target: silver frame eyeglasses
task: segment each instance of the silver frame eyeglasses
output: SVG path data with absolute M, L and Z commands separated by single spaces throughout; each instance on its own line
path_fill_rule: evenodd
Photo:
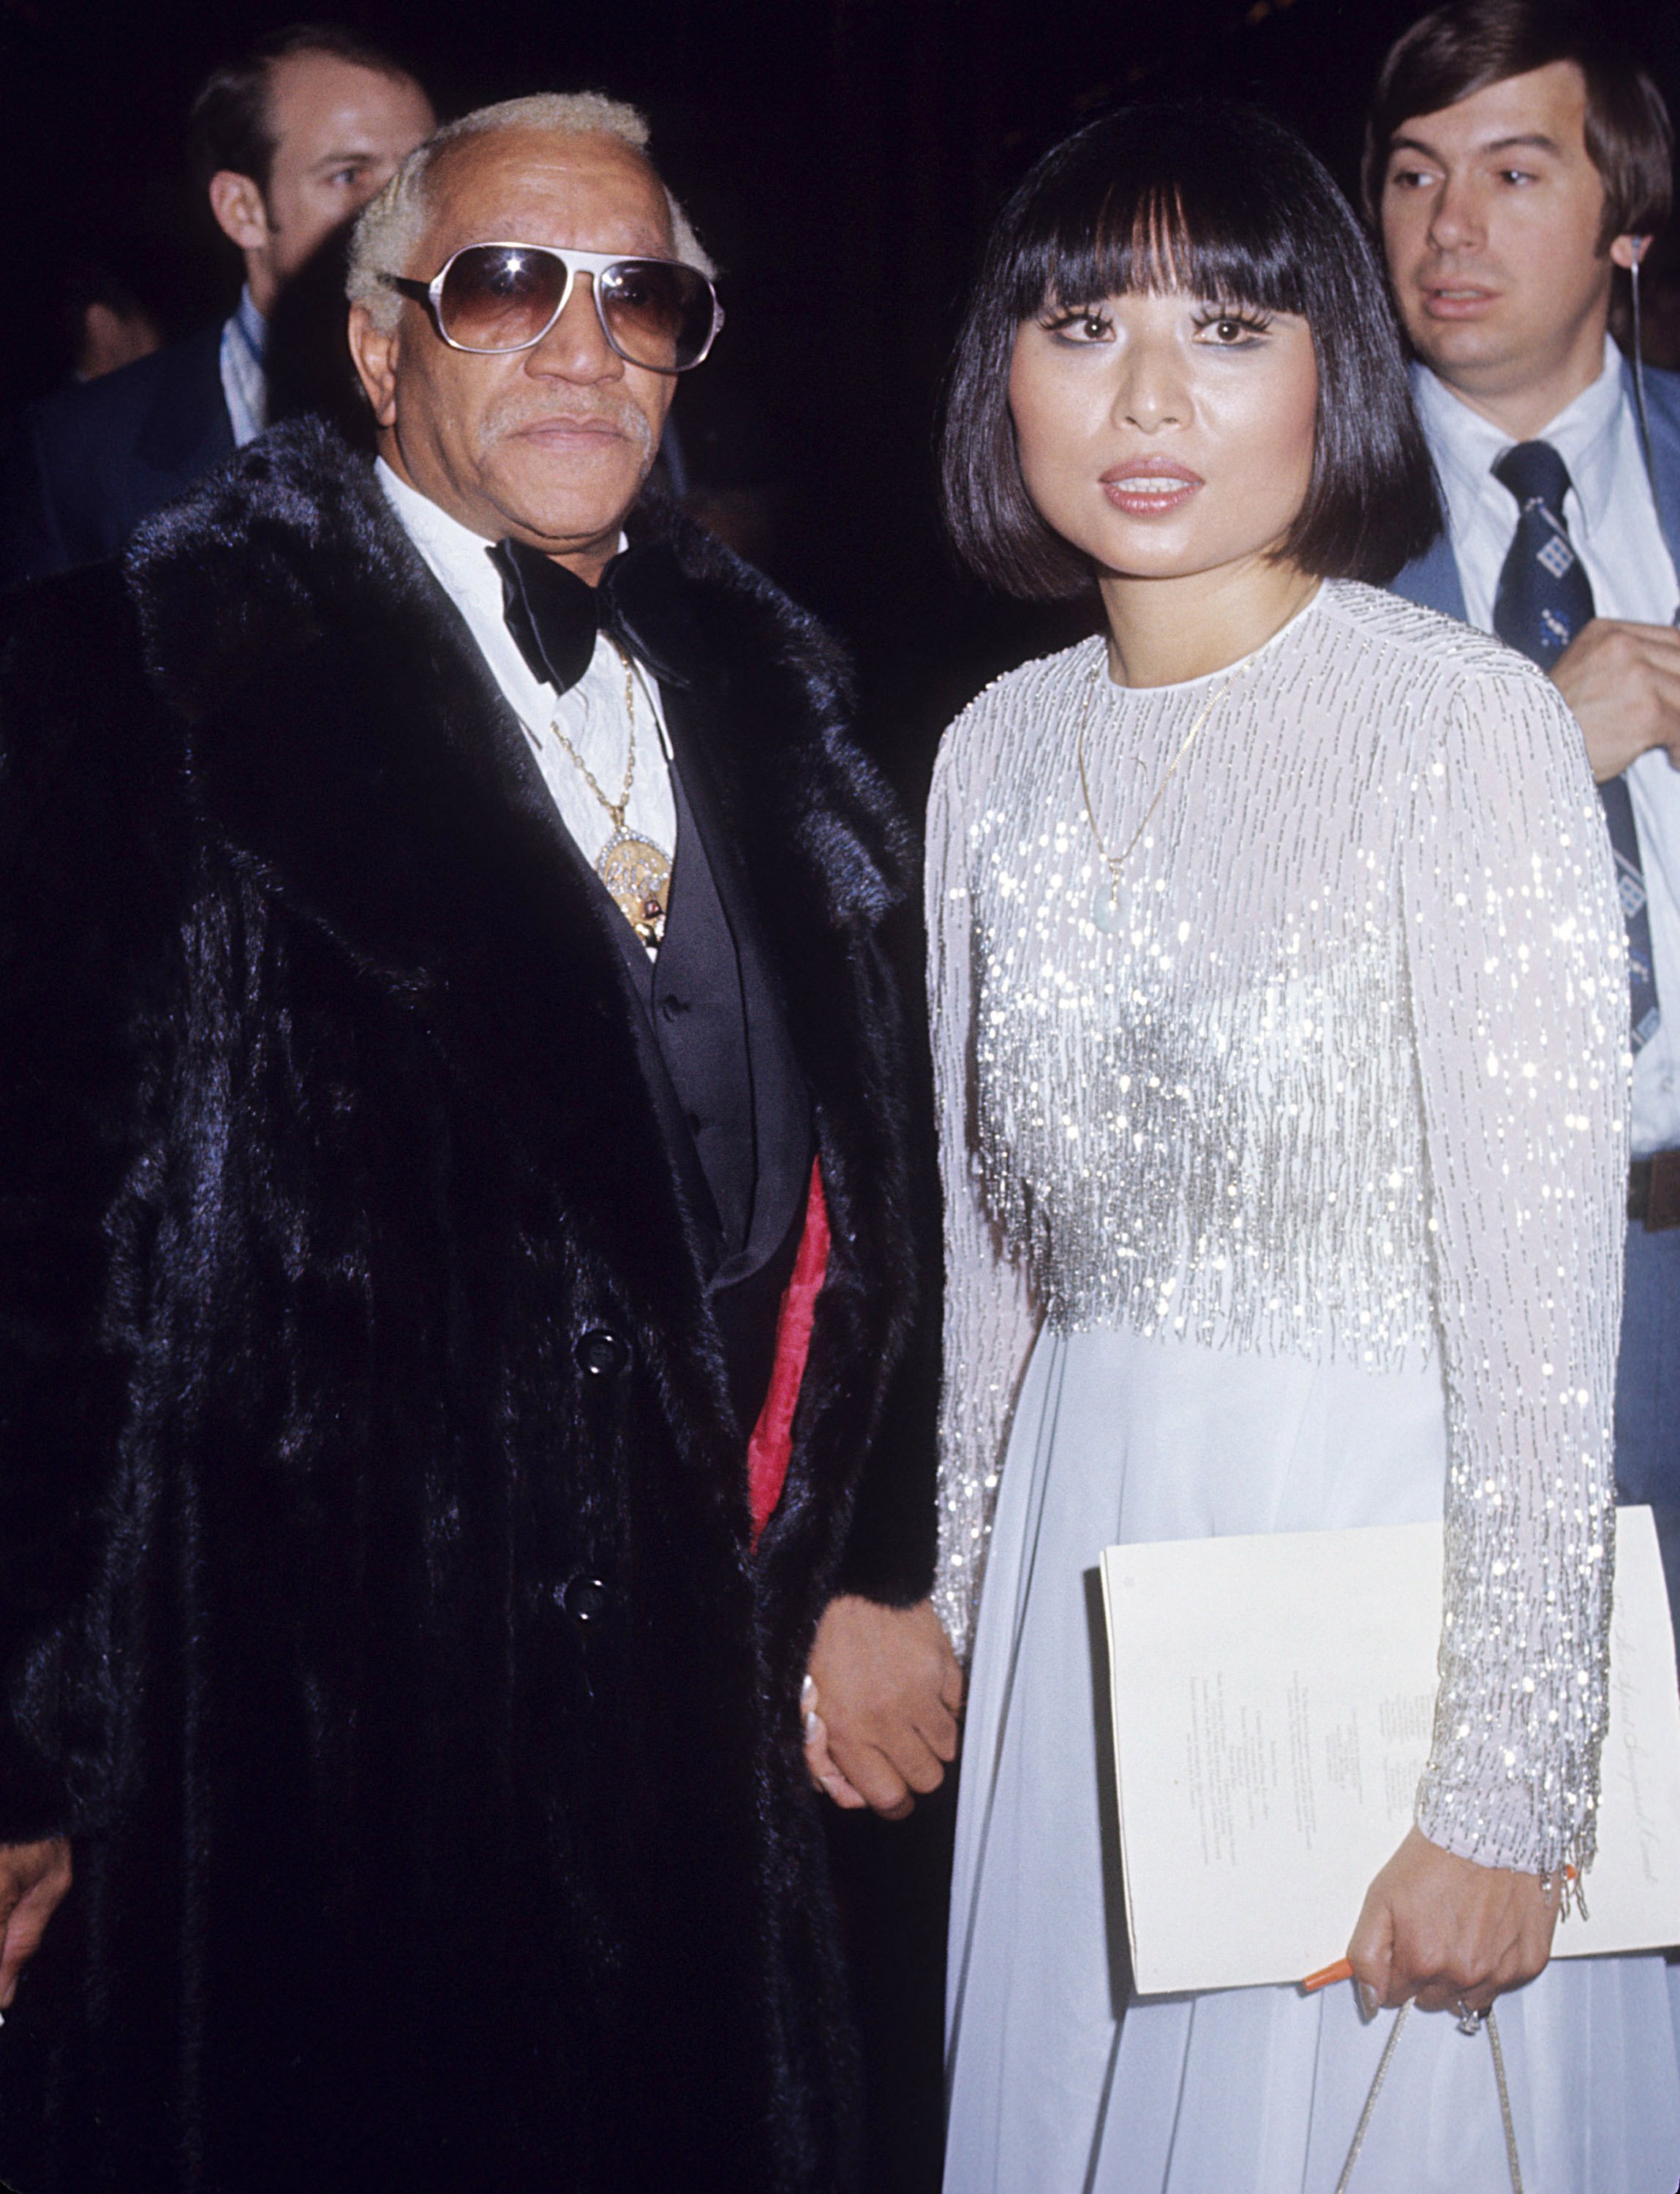
M 508 239 L 487 239 L 460 247 L 429 282 L 382 272 L 379 279 L 385 285 L 426 307 L 436 334 L 449 347 L 475 355 L 511 355 L 539 344 L 556 325 L 570 301 L 579 273 L 589 273 L 596 317 L 608 347 L 624 362 L 647 370 L 672 376 L 691 370 L 706 359 L 725 319 L 711 279 L 686 261 L 632 255 L 595 253 Z M 460 342 L 444 324 L 443 293 L 451 272 L 467 254 L 485 251 L 517 253 L 560 261 L 565 277 L 555 309 L 537 333 L 509 344 L 480 345 Z M 711 300 L 711 322 L 695 355 L 679 366 L 653 365 L 626 352 L 609 322 L 607 303 L 617 281 L 630 279 L 641 269 L 678 267 L 704 286 Z

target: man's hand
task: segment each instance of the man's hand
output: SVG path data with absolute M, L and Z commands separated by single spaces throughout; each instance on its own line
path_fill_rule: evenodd
M 1498 1995 L 1535 1978 L 1548 1961 L 1560 1902 L 1536 1875 L 1483 1866 L 1435 1846 L 1414 1827 L 1371 1885 L 1348 1950 L 1348 1957 L 1367 2002 L 1393 2006 L 1414 1998 L 1421 2009 L 1486 2009 Z
M 71 1887 L 72 1874 L 69 1841 L 61 1837 L 27 1844 L 0 1846 L 0 2012 L 12 2007 L 20 1973 L 38 1948 L 50 1917 Z
M 1680 631 L 1667 627 L 1596 618 L 1588 623 L 1560 657 L 1550 674 L 1582 727 L 1593 776 L 1600 783 L 1619 775 L 1642 754 L 1655 747 L 1666 748 L 1671 765 L 1680 769 Z
M 842 1806 L 854 1811 L 867 1805 L 886 1818 L 900 1819 L 911 1812 L 916 1798 L 936 1789 L 958 1749 L 964 1680 L 953 1651 L 929 1601 L 900 1611 L 851 1594 L 831 1600 L 822 1618 L 814 1644 L 804 1697 L 806 1760 L 813 1781 Z

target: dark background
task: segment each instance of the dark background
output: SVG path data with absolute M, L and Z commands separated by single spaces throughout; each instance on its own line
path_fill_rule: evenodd
M 351 21 L 409 60 L 445 113 L 533 89 L 598 88 L 647 109 L 660 164 L 722 267 L 729 324 L 711 360 L 682 388 L 677 408 L 691 460 L 728 531 L 850 640 L 860 665 L 867 737 L 915 803 L 941 725 L 991 675 L 1067 634 L 1067 618 L 996 603 L 958 577 L 940 543 L 932 495 L 931 435 L 942 363 L 981 237 L 1005 190 L 1048 143 L 1086 117 L 1131 96 L 1234 95 L 1262 101 L 1299 129 L 1349 189 L 1355 185 L 1365 100 L 1386 43 L 1422 9 L 1407 0 L 487 0 L 436 10 L 388 1 L 210 1 L 0 0 L 0 412 L 61 375 L 46 306 L 68 256 L 91 250 L 125 276 L 175 335 L 223 314 L 237 289 L 238 267 L 185 176 L 180 146 L 187 105 L 208 67 L 256 34 L 306 14 Z M 939 2009 L 948 1792 L 900 1829 L 866 1819 L 837 1823 L 836 1847 L 868 2017 L 879 2189 L 936 2187 L 940 2109 Z M 1604 12 L 1633 37 L 1680 107 L 1675 0 L 1608 0 Z
M 729 324 L 711 360 L 681 389 L 677 411 L 698 468 L 736 531 L 782 582 L 847 635 L 860 661 L 872 741 L 913 798 L 941 725 L 985 680 L 1061 631 L 1038 616 L 990 603 L 957 577 L 940 543 L 931 495 L 930 434 L 941 365 L 979 241 L 1003 193 L 1046 143 L 1102 107 L 1141 94 L 1233 95 L 1260 100 L 1299 128 L 1349 187 L 1355 176 L 1364 100 L 1385 43 L 1421 9 L 1407 0 L 486 0 L 446 8 L 394 0 L 0 0 L 0 411 L 50 384 L 59 370 L 43 305 L 67 253 L 91 249 L 125 274 L 175 334 L 221 314 L 238 286 L 236 264 L 187 180 L 180 152 L 184 113 L 207 68 L 253 35 L 305 14 L 349 20 L 409 58 L 445 112 L 535 89 L 600 88 L 637 102 L 652 116 L 656 155 L 722 268 Z M 1607 0 L 1677 95 L 1680 78 L 1672 0 Z

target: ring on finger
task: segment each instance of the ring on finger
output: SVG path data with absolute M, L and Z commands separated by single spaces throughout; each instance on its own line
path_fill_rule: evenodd
M 1464 1998 L 1460 1996 L 1456 2005 L 1458 2031 L 1473 2038 L 1481 2031 L 1487 2016 L 1487 2007 L 1472 2010 Z

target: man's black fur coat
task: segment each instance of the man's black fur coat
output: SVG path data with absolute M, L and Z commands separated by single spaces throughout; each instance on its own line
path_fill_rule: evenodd
M 927 1589 L 934 1529 L 904 1092 L 913 1083 L 885 937 L 905 893 L 901 827 L 848 735 L 842 666 L 812 622 L 715 542 L 673 519 L 663 530 L 693 729 L 762 922 L 814 1112 L 834 1236 L 782 1502 L 752 1554 L 743 1455 L 693 1239 L 637 1060 L 633 1000 L 600 893 L 558 853 L 549 795 L 468 635 L 391 516 L 367 468 L 316 427 L 260 442 L 144 531 L 125 562 L 49 582 L 14 600 L 0 669 L 0 1839 L 70 1832 L 78 1876 L 0 2041 L 0 2173 L 32 2194 L 302 2194 L 302 2190 L 824 2191 L 845 2182 L 856 2126 L 817 1813 L 802 1774 L 797 1691 L 819 1609 L 837 1588 L 904 1605 Z

